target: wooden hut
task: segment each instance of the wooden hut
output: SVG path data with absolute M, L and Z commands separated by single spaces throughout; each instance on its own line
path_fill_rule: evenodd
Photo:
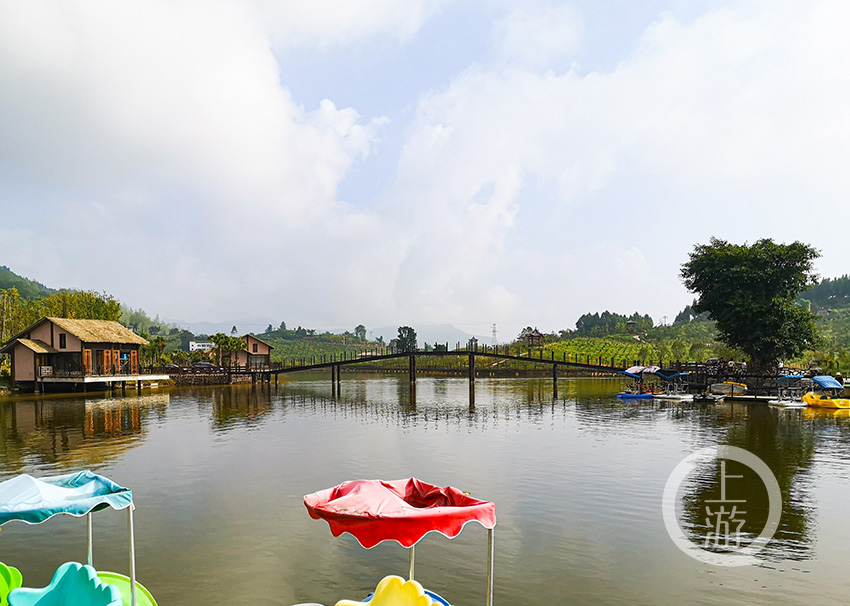
M 245 344 L 244 350 L 236 352 L 236 364 L 247 369 L 253 369 L 268 368 L 271 362 L 270 357 L 273 346 L 265 342 L 253 335 L 247 334 L 242 337 Z
M 140 375 L 140 348 L 149 342 L 115 321 L 44 317 L 11 339 L 0 349 L 0 353 L 9 354 L 11 358 L 12 378 L 19 389 L 26 391 L 44 390 L 48 384 L 56 391 L 75 391 L 80 384 L 85 391 L 86 384 L 93 383 L 105 384 L 120 382 L 168 379 L 167 375 Z

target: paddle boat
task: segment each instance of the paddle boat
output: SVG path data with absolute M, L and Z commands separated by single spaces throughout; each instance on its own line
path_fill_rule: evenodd
M 732 396 L 743 395 L 747 393 L 748 387 L 746 384 L 732 381 L 725 381 L 711 384 L 709 388 L 709 393 L 715 395 L 721 395 L 725 397 Z
M 651 375 L 657 373 L 660 368 L 657 366 L 632 366 L 623 371 L 619 371 L 619 373 L 635 380 L 633 383 L 621 392 L 617 394 L 617 398 L 625 400 L 638 399 L 651 399 L 654 397 L 655 387 L 644 379 L 644 375 L 647 374 Z
M 843 409 L 850 408 L 850 399 L 844 389 L 844 386 L 833 377 L 828 375 L 812 376 L 813 388 L 802 397 L 803 401 L 810 406 L 828 408 Z
M 394 541 L 409 550 L 408 581 L 392 574 L 379 582 L 374 593 L 360 601 L 344 600 L 337 602 L 335 606 L 450 606 L 449 602 L 438 594 L 424 588 L 414 579 L 415 545 L 429 533 L 436 532 L 450 539 L 458 536 L 468 523 L 477 522 L 488 530 L 488 556 L 486 606 L 493 606 L 493 592 L 495 504 L 474 498 L 456 488 L 436 486 L 413 478 L 394 481 L 368 480 L 349 481 L 304 497 L 304 503 L 311 518 L 326 520 L 334 537 L 346 532 L 351 534 L 363 548 L 370 549 L 384 541 Z
M 688 391 L 688 385 L 684 380 L 689 374 L 689 372 L 681 372 L 666 376 L 658 372 L 656 374 L 662 379 L 661 390 L 653 395 L 655 399 L 679 401 L 693 401 L 695 396 Z
M 88 539 L 87 564 L 72 562 L 64 564 L 57 569 L 50 584 L 43 588 L 24 588 L 22 575 L 13 567 L 0 563 L 0 593 L 8 591 L 7 595 L 0 597 L 0 603 L 12 606 L 40 606 L 84 604 L 88 606 L 158 606 L 149 591 L 136 580 L 132 491 L 90 471 L 82 471 L 74 473 L 50 477 L 38 478 L 23 474 L 0 483 L 0 526 L 13 521 L 19 521 L 29 524 L 41 524 L 60 514 L 86 518 Z M 93 563 L 92 513 L 108 508 L 127 511 L 129 542 L 129 577 L 119 573 L 95 570 Z
M 806 407 L 807 404 L 802 398 L 804 375 L 784 375 L 773 381 L 777 388 L 777 397 L 768 401 L 768 405 L 786 408 L 799 408 Z

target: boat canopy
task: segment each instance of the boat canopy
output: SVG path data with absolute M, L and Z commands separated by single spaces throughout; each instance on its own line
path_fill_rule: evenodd
M 689 376 L 690 372 L 682 372 L 676 373 L 669 375 L 664 375 L 663 373 L 657 372 L 656 374 L 661 377 L 665 380 L 668 381 L 676 379 L 679 379 L 684 377 Z
M 628 375 L 640 375 L 645 373 L 648 374 L 654 374 L 661 369 L 659 366 L 632 366 L 621 372 Z
M 819 376 L 812 377 L 813 382 L 821 389 L 843 389 L 843 385 L 837 381 L 834 377 L 827 375 L 823 375 Z
M 132 505 L 132 491 L 90 471 L 82 471 L 75 473 L 37 479 L 26 474 L 20 475 L 0 483 L 0 526 L 15 519 L 31 524 L 38 524 L 57 514 L 66 514 L 78 517 L 109 507 L 120 511 Z
M 632 373 L 627 371 L 619 371 L 619 374 L 622 374 L 629 377 L 636 379 L 642 379 L 641 375 Z
M 804 378 L 804 375 L 784 375 L 779 377 L 775 380 L 775 384 L 782 385 L 791 384 L 796 382 Z
M 467 523 L 474 521 L 491 530 L 496 524 L 494 503 L 476 499 L 453 487 L 441 487 L 426 483 L 414 478 L 393 481 L 371 480 L 347 481 L 334 487 L 304 496 L 304 503 L 311 517 L 327 521 L 334 537 L 348 531 L 365 548 L 369 549 L 384 541 L 395 541 L 409 549 L 429 532 L 438 532 L 449 538 L 455 538 Z

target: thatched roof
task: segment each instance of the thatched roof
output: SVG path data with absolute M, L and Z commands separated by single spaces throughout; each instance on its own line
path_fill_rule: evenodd
M 120 343 L 146 345 L 148 342 L 144 339 L 115 321 L 82 319 L 73 319 L 48 317 L 47 320 L 86 343 Z
M 17 339 L 17 343 L 25 346 L 37 354 L 45 354 L 60 353 L 48 344 L 40 340 L 21 339 Z

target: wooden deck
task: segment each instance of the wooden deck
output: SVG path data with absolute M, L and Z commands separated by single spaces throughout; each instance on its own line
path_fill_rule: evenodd
M 168 374 L 137 374 L 133 375 L 99 375 L 61 376 L 39 377 L 38 383 L 107 383 L 137 382 L 142 381 L 146 382 L 155 381 L 164 381 L 170 378 Z

